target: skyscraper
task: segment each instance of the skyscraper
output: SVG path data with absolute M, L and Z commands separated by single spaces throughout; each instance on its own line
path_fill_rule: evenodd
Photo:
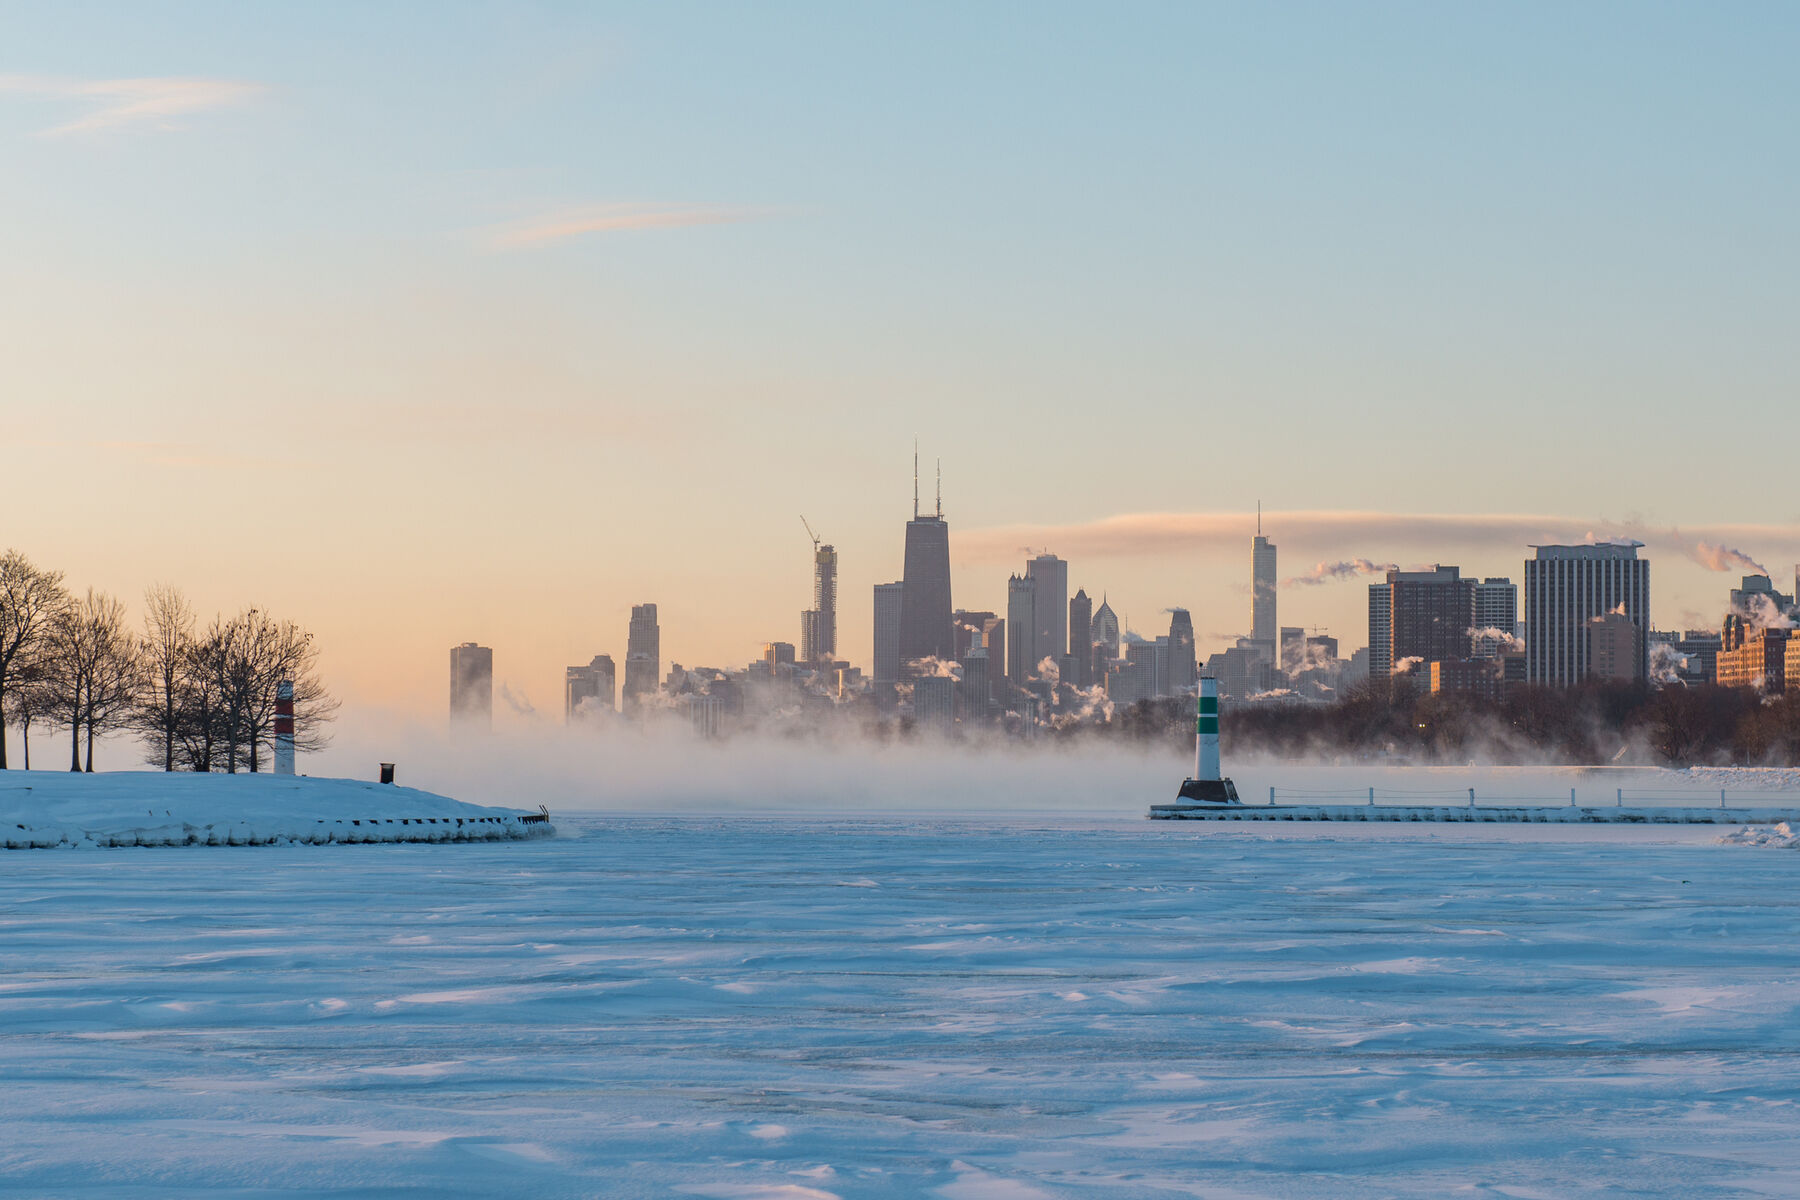
M 450 655 L 450 716 L 453 721 L 491 728 L 493 692 L 493 651 L 489 648 L 470 642 L 452 648 Z
M 833 660 L 837 653 L 837 553 L 832 545 L 819 545 L 815 542 L 814 561 L 813 607 L 802 614 L 801 659 L 809 665 Z
M 1371 679 L 1380 685 L 1409 660 L 1418 660 L 1414 666 L 1428 675 L 1428 664 L 1434 661 L 1459 661 L 1468 657 L 1469 645 L 1468 621 L 1473 610 L 1474 581 L 1461 578 L 1459 567 L 1434 566 L 1430 571 L 1389 571 L 1383 584 L 1370 585 Z
M 1006 676 L 1013 684 L 1021 686 L 1032 677 L 1042 656 L 1038 652 L 1036 613 L 1036 580 L 1014 574 L 1008 580 Z
M 616 671 L 613 659 L 607 655 L 598 655 L 586 666 L 571 666 L 566 669 L 565 684 L 565 723 L 577 720 L 615 711 Z
M 1027 565 L 1027 575 L 1034 583 L 1035 650 L 1040 659 L 1050 656 L 1059 662 L 1069 643 L 1068 630 L 1068 563 L 1047 552 L 1031 559 Z
M 660 671 L 660 631 L 656 604 L 633 605 L 629 624 L 625 679 L 623 689 L 623 705 L 628 710 L 640 703 L 642 697 L 656 693 Z
M 1119 657 L 1121 640 L 1121 627 L 1116 615 L 1103 595 L 1102 604 L 1093 616 L 1090 626 L 1089 638 L 1093 663 L 1093 677 L 1096 682 L 1105 681 L 1110 665 Z
M 1172 612 L 1168 637 L 1169 655 L 1167 690 L 1170 695 L 1177 695 L 1195 687 L 1198 679 L 1198 668 L 1195 646 L 1195 636 L 1190 614 L 1185 608 L 1174 608 Z
M 1518 613 L 1517 586 L 1505 578 L 1486 578 L 1474 585 L 1470 656 L 1474 658 L 1497 658 L 1510 643 L 1509 639 L 1517 635 Z
M 1617 610 L 1634 623 L 1635 679 L 1647 678 L 1647 632 L 1649 624 L 1649 562 L 1636 557 L 1642 542 L 1534 546 L 1535 558 L 1524 561 L 1527 680 L 1534 683 L 1569 687 L 1588 675 L 1591 662 L 1589 619 Z
M 955 731 L 956 680 L 951 676 L 933 675 L 921 677 L 914 681 L 912 701 L 914 726 L 918 731 L 940 737 L 947 737 Z
M 1391 642 L 1392 623 L 1391 590 L 1386 582 L 1369 585 L 1367 662 L 1368 668 L 1368 679 L 1378 684 L 1384 684 L 1392 671 Z
M 1305 632 L 1303 627 L 1281 627 L 1279 633 L 1279 666 L 1281 671 L 1290 673 L 1301 668 L 1305 655 Z
M 1256 535 L 1253 540 L 1253 590 L 1252 639 L 1266 654 L 1268 662 L 1276 662 L 1278 644 L 1277 603 L 1277 547 L 1261 534 L 1259 504 Z
M 1589 619 L 1587 626 L 1589 650 L 1588 677 L 1612 681 L 1631 681 L 1639 678 L 1636 649 L 1640 635 L 1633 622 L 1624 614 L 1613 611 Z
M 936 512 L 930 517 L 919 516 L 917 481 L 917 463 L 915 455 L 915 516 L 906 526 L 899 651 L 902 662 L 931 657 L 949 660 L 953 642 L 951 624 L 952 603 L 947 524 L 943 517 L 941 503 L 941 477 Z
M 904 582 L 874 585 L 873 633 L 873 681 L 878 684 L 892 684 L 898 680 L 901 658 L 901 634 L 904 606 Z
M 1092 687 L 1095 682 L 1091 635 L 1093 612 L 1091 599 L 1081 588 L 1069 602 L 1068 633 L 1068 653 L 1075 665 L 1075 677 L 1071 682 L 1082 688 Z

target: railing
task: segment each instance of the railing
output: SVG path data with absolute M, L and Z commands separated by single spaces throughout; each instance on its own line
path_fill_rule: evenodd
M 1800 806 L 1800 791 L 1769 789 L 1727 789 L 1589 788 L 1585 799 L 1577 787 L 1550 795 L 1506 791 L 1484 794 L 1476 787 L 1453 789 L 1408 789 L 1318 790 L 1269 787 L 1267 804 L 1291 806 L 1301 805 L 1378 804 L 1441 807 L 1512 806 L 1625 807 L 1628 801 L 1634 806 L 1667 807 L 1734 806 L 1747 808 L 1786 805 Z

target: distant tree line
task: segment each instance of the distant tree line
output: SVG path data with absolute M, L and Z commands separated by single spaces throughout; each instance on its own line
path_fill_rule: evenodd
M 67 729 L 70 740 L 70 770 L 93 770 L 94 741 L 113 733 L 137 733 L 144 742 L 148 762 L 167 771 L 259 771 L 273 752 L 277 684 L 293 682 L 297 750 L 322 749 L 338 705 L 319 679 L 313 635 L 252 607 L 230 617 L 219 615 L 202 627 L 179 590 L 161 585 L 147 591 L 142 631 L 131 629 L 122 603 L 90 588 L 77 598 L 64 586 L 62 573 L 39 568 L 16 550 L 0 555 L 0 733 L 10 726 L 20 730 L 25 767 L 29 769 L 32 728 Z M 8 768 L 6 739 L 0 735 L 0 769 Z
M 1259 753 L 1290 758 L 1313 756 L 1385 757 L 1418 762 L 1466 762 L 1477 758 L 1494 763 L 1592 765 L 1651 761 L 1670 766 L 1707 765 L 1800 766 L 1800 694 L 1766 697 L 1752 689 L 1598 683 L 1570 688 L 1515 685 L 1493 700 L 1458 692 L 1422 693 L 1399 682 L 1387 688 L 1360 684 L 1335 704 L 1273 703 L 1226 705 L 1221 715 L 1221 751 L 1226 755 Z M 1108 725 L 1071 731 L 1088 737 L 1098 732 L 1191 748 L 1193 735 L 1192 699 L 1144 701 L 1115 712 Z

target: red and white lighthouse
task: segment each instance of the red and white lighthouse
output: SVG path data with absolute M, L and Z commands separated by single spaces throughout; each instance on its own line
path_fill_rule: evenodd
M 292 681 L 283 680 L 278 683 L 276 696 L 274 770 L 275 775 L 295 775 L 295 725 Z

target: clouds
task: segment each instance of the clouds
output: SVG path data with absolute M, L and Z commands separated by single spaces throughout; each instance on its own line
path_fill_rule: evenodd
M 1375 575 L 1398 569 L 1398 565 L 1393 563 L 1375 563 L 1366 558 L 1359 558 L 1335 562 L 1318 562 L 1308 573 L 1282 580 L 1280 586 L 1289 587 L 1300 585 L 1314 586 L 1337 580 L 1352 578 L 1359 575 Z
M 80 115 L 37 132 L 38 137 L 53 138 L 138 128 L 166 131 L 180 128 L 176 118 L 247 102 L 266 91 L 262 85 L 234 80 L 180 77 L 151 77 L 98 80 L 81 80 L 55 76 L 0 75 L 0 92 L 60 103 L 80 110 Z
M 524 220 L 494 232 L 491 245 L 500 249 L 531 249 L 591 234 L 654 229 L 668 229 L 737 223 L 765 218 L 772 214 L 767 210 L 711 204 L 647 203 L 615 203 L 584 208 L 563 210 Z
M 1382 552 L 1417 551 L 1426 556 L 1500 551 L 1523 555 L 1535 544 L 1572 544 L 1635 537 L 1654 551 L 1676 551 L 1711 567 L 1711 561 L 1696 550 L 1700 544 L 1727 542 L 1800 550 L 1800 530 L 1791 524 L 1722 524 L 1691 533 L 1634 520 L 1612 521 L 1585 516 L 1503 513 L 1486 514 L 1402 513 L 1345 510 L 1263 513 L 1264 531 L 1287 550 L 1326 555 L 1348 543 L 1372 547 Z M 1255 529 L 1254 514 L 1234 512 L 1128 513 L 1079 524 L 998 526 L 960 533 L 956 543 L 957 557 L 972 561 L 1007 560 L 1022 545 L 1049 546 L 1065 558 L 1122 559 L 1213 552 L 1246 553 Z M 1320 580 L 1356 575 L 1356 564 L 1341 572 L 1327 563 Z

